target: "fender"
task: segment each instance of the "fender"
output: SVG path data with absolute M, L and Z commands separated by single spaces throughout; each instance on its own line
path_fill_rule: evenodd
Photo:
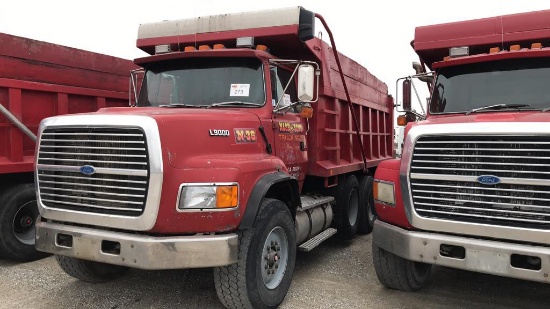
M 295 216 L 295 210 L 298 205 L 300 205 L 300 197 L 298 183 L 294 177 L 282 172 L 278 172 L 270 174 L 264 175 L 254 186 L 252 190 L 246 206 L 246 209 L 238 229 L 243 229 L 252 228 L 254 225 L 261 201 L 272 187 L 279 184 L 284 186 L 286 182 L 289 191 L 288 193 L 289 199 L 292 203 L 291 213 Z

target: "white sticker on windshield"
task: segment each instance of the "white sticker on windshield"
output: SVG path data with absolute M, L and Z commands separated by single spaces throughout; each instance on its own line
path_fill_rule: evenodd
M 284 94 L 283 97 L 283 106 L 287 106 L 291 105 L 291 99 L 289 94 Z
M 237 96 L 248 97 L 249 95 L 250 84 L 231 84 L 230 95 L 231 96 Z

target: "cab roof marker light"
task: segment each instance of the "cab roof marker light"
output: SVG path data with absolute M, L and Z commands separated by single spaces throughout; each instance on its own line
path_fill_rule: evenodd
M 211 48 L 210 46 L 206 45 L 200 45 L 198 49 L 201 50 L 210 50 Z
M 466 56 L 470 55 L 469 54 L 469 48 L 468 46 L 465 46 L 461 47 L 453 47 L 449 49 L 449 56 L 452 58 Z
M 517 45 L 511 45 L 509 49 L 511 51 L 517 51 L 521 49 L 521 46 L 516 44 Z
M 198 50 L 193 46 L 187 46 L 184 48 L 184 52 L 193 51 Z
M 257 45 L 256 48 L 256 50 L 265 51 L 267 52 L 268 51 L 268 47 L 265 45 Z
M 490 48 L 489 52 L 490 54 L 494 54 L 500 52 L 500 48 L 498 47 L 494 47 Z
M 213 47 L 213 49 L 223 49 L 226 47 L 222 44 L 214 44 Z
M 532 43 L 531 45 L 531 49 L 541 49 L 542 47 L 542 43 Z
M 240 37 L 236 39 L 236 47 L 239 48 L 253 48 L 254 46 L 254 37 Z

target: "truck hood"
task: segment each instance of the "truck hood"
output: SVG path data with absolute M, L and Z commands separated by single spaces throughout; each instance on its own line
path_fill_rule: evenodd
M 431 116 L 427 120 L 417 124 L 439 124 L 462 123 L 496 122 L 550 122 L 550 112 L 543 113 L 540 111 L 524 111 L 522 112 L 495 112 L 479 113 L 467 115 L 457 115 Z
M 164 161 L 169 163 L 173 168 L 216 168 L 214 160 L 218 159 L 235 161 L 246 155 L 265 156 L 265 144 L 258 129 L 260 125 L 259 117 L 253 112 L 249 110 L 221 109 L 171 108 L 108 108 L 102 109 L 98 113 L 139 115 L 151 117 L 156 121 L 159 129 Z

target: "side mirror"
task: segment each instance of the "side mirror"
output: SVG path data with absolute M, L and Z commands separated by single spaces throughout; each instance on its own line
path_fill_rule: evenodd
M 411 111 L 411 80 L 409 79 L 405 79 L 402 84 L 402 93 L 403 97 L 402 102 L 402 106 L 404 111 Z
M 315 70 L 312 64 L 301 64 L 298 69 L 298 90 L 297 88 L 298 96 L 298 100 L 302 102 L 311 102 L 314 97 L 314 86 Z

